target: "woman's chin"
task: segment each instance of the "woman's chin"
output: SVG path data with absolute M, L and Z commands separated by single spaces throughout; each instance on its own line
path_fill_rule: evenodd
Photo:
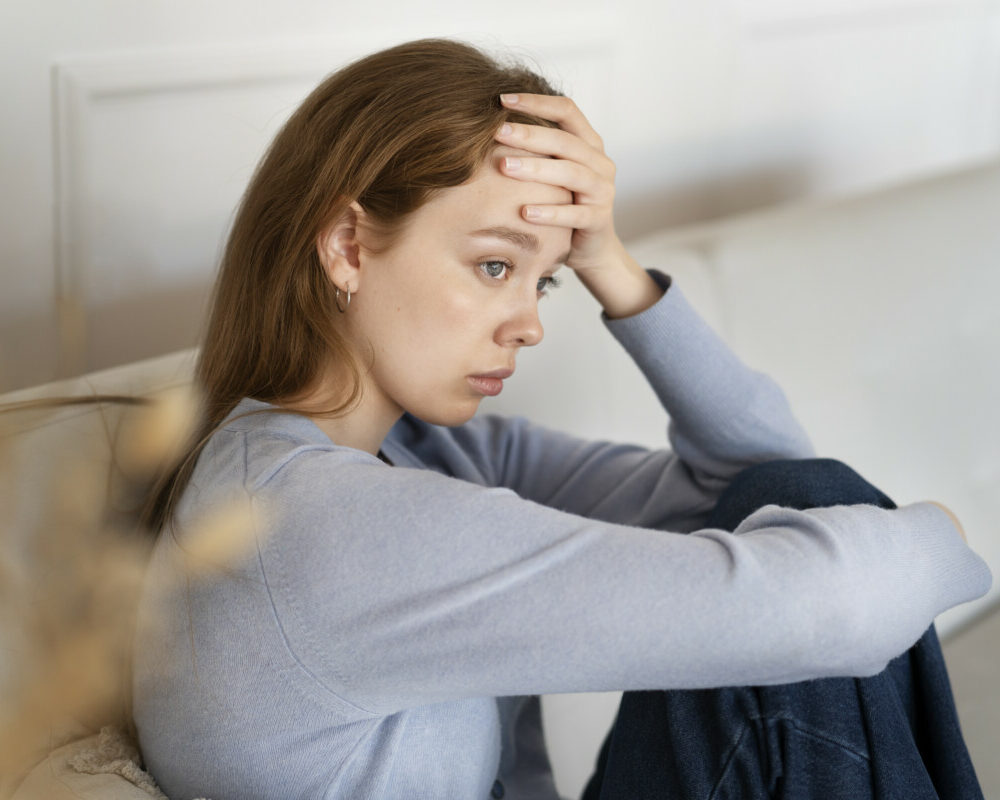
M 460 403 L 456 403 L 446 408 L 440 406 L 432 408 L 408 409 L 408 413 L 426 423 L 446 427 L 454 427 L 462 425 L 472 419 L 478 409 L 481 398 L 476 398 Z

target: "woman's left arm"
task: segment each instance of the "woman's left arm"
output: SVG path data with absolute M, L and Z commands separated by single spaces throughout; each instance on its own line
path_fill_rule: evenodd
M 766 460 L 812 456 L 811 442 L 795 419 L 780 388 L 766 376 L 748 368 L 694 310 L 666 276 L 645 272 L 628 254 L 615 233 L 612 217 L 614 166 L 604 153 L 601 141 L 571 99 L 521 94 L 516 103 L 505 96 L 507 106 L 559 122 L 561 129 L 512 123 L 498 135 L 500 142 L 547 157 L 522 158 L 519 169 L 502 168 L 511 176 L 563 186 L 573 192 L 572 204 L 524 207 L 521 214 L 532 223 L 573 226 L 571 254 L 566 261 L 605 308 L 605 324 L 643 371 L 671 419 L 669 437 L 672 450 L 652 451 L 630 446 L 584 441 L 518 420 L 479 418 L 458 429 L 434 431 L 413 420 L 404 421 L 394 437 L 433 469 L 482 484 L 509 487 L 528 499 L 595 519 L 672 530 L 693 530 L 731 478 L 745 467 Z

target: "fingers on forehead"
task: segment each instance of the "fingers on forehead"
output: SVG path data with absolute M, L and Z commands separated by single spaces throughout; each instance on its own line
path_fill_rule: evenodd
M 563 157 L 571 155 L 574 150 L 574 144 L 578 144 L 578 138 L 565 130 L 521 123 L 511 123 L 512 130 L 507 140 L 515 140 L 525 149 L 554 156 Z
M 504 103 L 507 107 L 522 109 L 557 122 L 574 112 L 579 113 L 579 109 L 571 98 L 561 95 L 554 95 L 523 93 L 511 95 L 503 95 Z
M 513 95 L 519 99 L 514 105 L 509 102 L 504 103 L 508 108 L 524 112 L 555 122 L 564 127 L 576 125 L 581 121 L 587 122 L 571 97 L 561 96 L 530 94 Z
M 569 132 L 583 140 L 590 146 L 599 150 L 603 150 L 603 142 L 574 101 L 569 97 L 558 95 L 518 94 L 516 103 L 510 103 L 505 95 L 504 104 L 508 108 L 520 110 L 557 123 L 564 130 Z
M 527 124 L 511 123 L 510 132 L 498 136 L 498 139 L 508 145 L 539 154 L 578 161 L 586 164 L 597 173 L 613 178 L 615 171 L 614 163 L 603 153 L 603 146 L 595 133 L 596 143 L 587 141 L 584 137 L 563 129 L 556 129 Z

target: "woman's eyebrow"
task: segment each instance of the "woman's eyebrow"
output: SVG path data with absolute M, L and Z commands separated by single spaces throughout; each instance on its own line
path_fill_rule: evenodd
M 536 253 L 540 250 L 540 243 L 538 237 L 533 234 L 516 230 L 505 226 L 499 226 L 473 231 L 470 235 L 476 237 L 489 237 L 498 238 L 507 241 L 521 249 Z
M 521 231 L 505 226 L 498 226 L 472 231 L 469 235 L 475 237 L 492 237 L 510 242 L 520 249 L 536 254 L 541 248 L 540 242 L 537 236 L 531 233 Z M 558 259 L 556 263 L 562 263 L 570 256 L 569 251 Z

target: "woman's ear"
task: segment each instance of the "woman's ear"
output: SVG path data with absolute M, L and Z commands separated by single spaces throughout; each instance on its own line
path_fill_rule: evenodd
M 316 242 L 317 252 L 320 262 L 330 281 L 343 291 L 357 292 L 360 287 L 360 248 L 358 240 L 358 230 L 365 212 L 355 200 L 347 206 L 338 218 L 327 225 L 319 234 Z

